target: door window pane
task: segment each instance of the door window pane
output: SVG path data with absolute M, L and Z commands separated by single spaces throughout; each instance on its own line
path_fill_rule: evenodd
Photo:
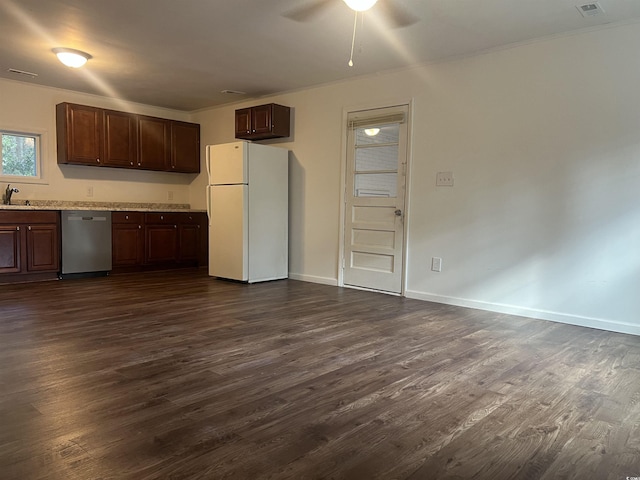
M 374 125 L 362 127 L 356 129 L 356 146 L 376 144 L 397 144 L 399 141 L 399 124 L 378 125 Z
M 397 171 L 398 161 L 398 145 L 382 146 L 359 148 L 356 151 L 355 166 L 356 172 L 383 171 Z
M 397 195 L 397 173 L 355 173 L 355 180 L 354 197 L 376 197 L 395 198 Z

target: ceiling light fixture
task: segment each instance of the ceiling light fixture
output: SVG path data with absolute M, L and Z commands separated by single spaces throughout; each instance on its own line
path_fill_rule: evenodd
M 364 133 L 368 136 L 376 136 L 380 131 L 380 129 L 378 128 L 367 128 L 369 129 L 364 129 Z
M 376 4 L 377 0 L 343 0 L 351 9 L 355 11 L 360 12 L 368 10 Z
M 377 0 L 343 0 L 348 7 L 355 11 L 354 25 L 353 32 L 350 58 L 348 64 L 351 68 L 353 65 L 353 54 L 355 42 L 358 16 L 358 13 L 366 11 L 373 7 L 376 4 Z
M 66 66 L 74 68 L 78 68 L 84 65 L 92 56 L 85 52 L 73 49 L 67 48 L 55 48 L 51 50 L 57 55 L 57 56 L 60 61 Z

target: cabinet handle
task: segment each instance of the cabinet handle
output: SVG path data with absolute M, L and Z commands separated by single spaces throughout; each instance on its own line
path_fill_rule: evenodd
M 127 215 L 125 215 L 125 219 L 128 220 L 129 218 L 129 216 Z
M 32 230 L 32 229 L 30 225 L 28 227 L 29 232 L 30 231 Z
M 98 159 L 100 158 L 96 159 L 97 163 L 100 163 L 100 159 Z
M 18 225 L 16 228 L 17 231 L 20 231 L 20 227 Z
M 130 165 L 133 166 L 134 164 L 134 162 L 130 162 Z
M 139 225 L 138 228 L 141 229 L 141 225 Z
M 162 214 L 160 218 L 162 220 L 164 220 L 164 216 Z
M 174 229 L 178 228 L 177 227 L 177 225 L 174 225 Z

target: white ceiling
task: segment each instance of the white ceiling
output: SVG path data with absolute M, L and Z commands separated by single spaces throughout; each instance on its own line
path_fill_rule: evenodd
M 189 111 L 257 96 L 287 91 L 372 73 L 464 55 L 510 44 L 610 23 L 640 20 L 640 0 L 599 0 L 605 14 L 584 18 L 575 7 L 591 0 L 378 0 L 395 3 L 420 19 L 408 27 L 393 28 L 381 18 L 380 4 L 367 13 L 358 27 L 353 68 L 347 66 L 355 14 L 340 0 L 334 0 L 332 5 L 307 22 L 295 21 L 284 15 L 314 0 L 0 0 L 0 76 L 21 81 L 120 98 L 145 104 Z M 89 52 L 93 57 L 84 69 L 76 70 L 62 66 L 50 50 L 55 47 L 69 47 Z M 10 68 L 36 73 L 37 77 L 31 78 L 8 72 Z M 221 94 L 223 89 L 243 91 L 247 96 Z

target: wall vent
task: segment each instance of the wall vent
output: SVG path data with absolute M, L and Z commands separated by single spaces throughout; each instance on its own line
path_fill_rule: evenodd
M 601 7 L 599 3 L 595 2 L 596 3 L 583 4 L 576 7 L 582 15 L 583 17 L 587 17 L 592 16 L 603 14 L 604 12 L 603 8 Z

